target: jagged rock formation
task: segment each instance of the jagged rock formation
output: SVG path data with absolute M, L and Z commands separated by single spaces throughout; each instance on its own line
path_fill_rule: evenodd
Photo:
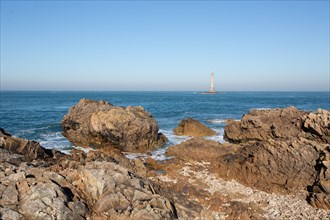
M 180 159 L 187 161 L 192 160 L 200 162 L 207 161 L 214 165 L 214 172 L 217 172 L 222 177 L 226 179 L 234 179 L 246 185 L 255 187 L 262 190 L 270 192 L 280 192 L 284 193 L 288 191 L 301 190 L 306 190 L 308 185 L 313 185 L 315 178 L 315 167 L 316 161 L 319 155 L 318 151 L 313 148 L 318 144 L 310 141 L 308 143 L 303 141 L 283 142 L 267 141 L 259 142 L 252 142 L 239 145 L 235 144 L 223 144 L 209 140 L 205 140 L 200 138 L 195 138 L 175 146 L 171 146 L 166 153 L 170 156 L 175 156 Z
M 303 125 L 303 129 L 306 133 L 310 133 L 311 134 L 310 138 L 313 138 L 321 142 L 324 142 L 330 144 L 330 111 L 319 109 L 314 113 L 312 112 L 308 114 L 305 114 L 302 118 Z
M 3 128 L 0 128 L 0 146 L 4 148 L 9 150 L 11 152 L 23 155 L 24 159 L 28 161 L 30 161 L 39 158 L 46 158 L 55 157 L 56 155 L 60 155 L 61 153 L 57 151 L 54 151 L 41 147 L 39 143 L 38 142 L 14 137 L 9 134 L 5 132 Z
M 77 146 L 97 148 L 104 147 L 116 147 L 124 151 L 139 152 L 147 152 L 163 145 L 166 141 L 166 137 L 158 132 L 158 126 L 156 122 L 149 112 L 144 111 L 143 107 L 139 106 L 135 107 L 120 107 L 114 106 L 102 100 L 98 102 L 86 99 L 81 99 L 76 106 L 71 107 L 68 113 L 63 117 L 62 121 L 63 135 L 69 139 L 73 144 Z
M 180 123 L 174 130 L 174 134 L 181 136 L 193 136 L 197 137 L 212 136 L 216 135 L 216 132 L 211 129 L 198 121 L 192 118 L 188 118 L 186 119 L 182 119 Z
M 132 167 L 128 160 L 121 156 L 119 151 L 109 151 L 110 148 L 92 152 L 86 155 L 79 150 L 69 156 L 61 154 L 44 156 L 43 154 L 27 160 L 25 155 L 17 154 L 16 148 L 11 148 L 12 138 L 2 130 L 0 150 L 0 219 L 125 219 L 175 219 L 177 215 L 173 202 L 159 193 L 159 189 L 149 181 L 135 175 L 131 169 L 125 168 L 122 164 Z M 32 152 L 42 152 L 45 150 L 38 144 L 31 144 L 28 150 Z M 23 139 L 15 138 L 15 142 L 24 143 L 29 142 Z
M 308 200 L 313 206 L 330 209 L 329 178 L 328 162 L 330 157 L 329 147 L 330 117 L 330 112 L 325 110 L 319 110 L 315 113 L 301 111 L 293 107 L 283 109 L 265 110 L 255 110 L 243 116 L 241 121 L 229 121 L 225 129 L 225 139 L 232 143 L 222 144 L 200 139 L 193 139 L 175 146 L 169 148 L 167 153 L 185 161 L 193 160 L 196 161 L 207 161 L 211 163 L 212 170 L 217 173 L 221 177 L 228 180 L 234 179 L 245 185 L 269 192 L 284 193 L 290 193 L 302 190 L 309 191 Z
M 319 157 L 316 164 L 315 168 L 316 172 L 316 176 L 314 184 L 310 186 L 310 194 L 308 198 L 308 200 L 313 207 L 323 208 L 326 209 L 330 209 L 330 146 L 326 146 L 328 147 L 322 148 L 319 147 Z
M 285 109 L 261 110 L 251 110 L 248 114 L 244 115 L 240 121 L 229 120 L 227 125 L 225 128 L 224 138 L 228 141 L 234 143 L 243 143 L 249 141 L 259 141 L 272 139 L 285 140 L 296 139 L 300 137 L 323 143 L 330 143 L 330 115 L 329 111 L 319 109 L 316 113 L 310 113 L 301 111 L 294 107 L 283 108 Z
M 183 219 L 289 219 L 297 217 L 304 219 L 330 219 L 329 171 L 330 167 L 329 122 L 330 112 L 325 110 L 314 112 L 303 112 L 291 107 L 284 109 L 253 111 L 243 117 L 241 122 L 229 121 L 226 130 L 226 138 L 231 142 L 223 144 L 198 137 L 169 148 L 167 154 L 175 157 L 166 161 L 158 162 L 150 158 L 130 160 L 123 156 L 121 147 L 102 147 L 86 154 L 78 150 L 73 150 L 70 156 L 42 148 L 38 143 L 12 137 L 0 128 L 0 219 Z M 70 119 L 81 117 L 90 114 L 84 120 L 88 121 L 95 112 L 102 111 L 106 112 L 113 108 L 104 102 L 82 101 L 81 105 L 88 105 L 89 107 L 72 110 L 78 114 Z M 92 126 L 81 121 L 66 121 L 77 129 Z M 89 130 L 79 130 L 88 134 Z M 105 123 L 102 118 L 99 123 Z

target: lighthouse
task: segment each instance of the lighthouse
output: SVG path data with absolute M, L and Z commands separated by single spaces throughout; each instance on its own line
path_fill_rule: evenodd
M 214 73 L 213 72 L 211 73 L 210 86 L 209 93 L 216 93 L 214 85 Z

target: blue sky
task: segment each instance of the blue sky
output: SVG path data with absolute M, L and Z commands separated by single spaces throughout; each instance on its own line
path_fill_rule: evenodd
M 145 90 L 186 90 L 193 91 L 208 90 L 210 73 L 215 72 L 217 90 L 232 91 L 283 91 L 328 91 L 330 86 L 329 77 L 329 1 L 165 1 L 158 2 L 146 1 L 1 1 L 1 90 L 8 90 Z

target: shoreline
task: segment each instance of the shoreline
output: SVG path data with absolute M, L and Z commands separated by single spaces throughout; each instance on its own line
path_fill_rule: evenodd
M 318 175 L 318 171 L 313 169 L 315 164 L 319 159 L 317 155 L 330 154 L 327 149 L 330 118 L 330 111 L 318 110 L 314 112 L 305 112 L 292 107 L 283 109 L 253 110 L 243 116 L 240 121 L 228 120 L 225 129 L 226 142 L 220 143 L 200 137 L 194 137 L 163 149 L 159 148 L 167 156 L 166 160 L 155 160 L 149 153 L 145 153 L 145 157 L 128 159 L 120 148 L 103 147 L 86 152 L 75 148 L 70 155 L 64 155 L 55 150 L 44 149 L 37 143 L 6 135 L 3 130 L 0 136 L 0 152 L 1 156 L 0 167 L 0 174 L 5 179 L 0 184 L 3 189 L 0 201 L 0 214 L 4 217 L 9 216 L 37 218 L 40 214 L 39 210 L 46 210 L 46 214 L 55 218 L 67 215 L 76 216 L 75 219 L 96 218 L 115 219 L 124 217 L 130 219 L 151 217 L 155 219 L 218 218 L 241 218 L 274 219 L 301 216 L 308 219 L 316 217 L 323 218 L 330 218 L 330 205 L 325 198 L 330 195 L 326 190 L 321 192 L 306 190 L 309 184 L 318 187 L 326 187 L 322 181 L 308 179 L 309 174 Z M 42 205 L 32 206 L 39 203 L 38 198 L 48 199 L 53 193 L 44 194 L 44 190 L 53 190 L 58 193 L 51 201 L 64 201 L 57 204 L 49 202 L 47 211 Z M 110 176 L 120 178 L 113 180 L 117 183 L 106 190 L 95 188 L 99 184 L 104 184 L 102 179 Z M 123 173 L 128 173 L 134 181 L 142 181 L 147 187 L 122 185 L 122 180 L 128 178 Z M 137 206 L 134 197 L 144 204 L 144 206 Z M 123 192 L 131 191 L 136 193 L 124 195 Z M 99 190 L 97 195 L 89 190 Z M 321 163 L 327 164 L 326 156 Z M 55 208 L 62 211 L 49 212 Z M 283 176 L 282 165 L 287 176 Z M 289 181 L 293 175 L 296 181 Z M 263 160 L 272 162 L 265 165 Z M 40 187 L 36 192 L 34 186 Z M 14 197 L 19 199 L 5 200 Z M 15 170 L 20 170 L 19 176 Z M 17 190 L 11 190 L 14 185 Z M 309 205 L 305 197 L 309 198 Z M 71 198 L 68 202 L 64 198 Z M 262 167 L 268 168 L 268 172 Z M 138 193 L 139 197 L 133 196 Z M 297 174 L 296 169 L 300 170 Z

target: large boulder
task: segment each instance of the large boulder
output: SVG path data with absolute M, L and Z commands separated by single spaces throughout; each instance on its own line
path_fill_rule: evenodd
M 252 142 L 241 144 L 241 148 L 236 152 L 224 155 L 218 158 L 219 168 L 218 173 L 225 178 L 233 178 L 246 185 L 255 187 L 265 191 L 278 193 L 293 192 L 299 190 L 305 190 L 314 184 L 317 171 L 315 169 L 320 152 L 315 148 L 319 143 L 303 139 L 300 140 L 288 141 L 278 141 L 270 140 L 268 141 Z
M 188 118 L 186 119 L 182 119 L 180 123 L 174 130 L 174 134 L 181 136 L 193 136 L 197 137 L 212 136 L 216 135 L 216 132 L 211 129 L 198 121 L 192 118 Z
M 104 147 L 116 147 L 124 151 L 139 152 L 146 152 L 154 149 L 164 144 L 166 137 L 158 132 L 158 127 L 157 123 L 150 113 L 145 111 L 142 106 L 132 107 L 122 107 L 114 106 L 102 100 L 98 102 L 86 99 L 81 99 L 78 104 L 70 108 L 69 112 L 63 117 L 62 121 L 63 135 L 69 139 L 73 144 L 77 146 L 97 148 Z
M 319 141 L 323 143 L 330 143 L 330 111 L 323 110 L 319 109 L 316 113 L 301 111 L 294 107 L 287 107 L 289 108 L 264 110 L 251 110 L 248 114 L 244 115 L 240 121 L 228 120 L 225 129 L 224 136 L 225 140 L 234 143 L 243 143 L 249 141 L 259 141 L 271 139 L 291 140 L 300 137 L 306 138 L 306 139 Z

